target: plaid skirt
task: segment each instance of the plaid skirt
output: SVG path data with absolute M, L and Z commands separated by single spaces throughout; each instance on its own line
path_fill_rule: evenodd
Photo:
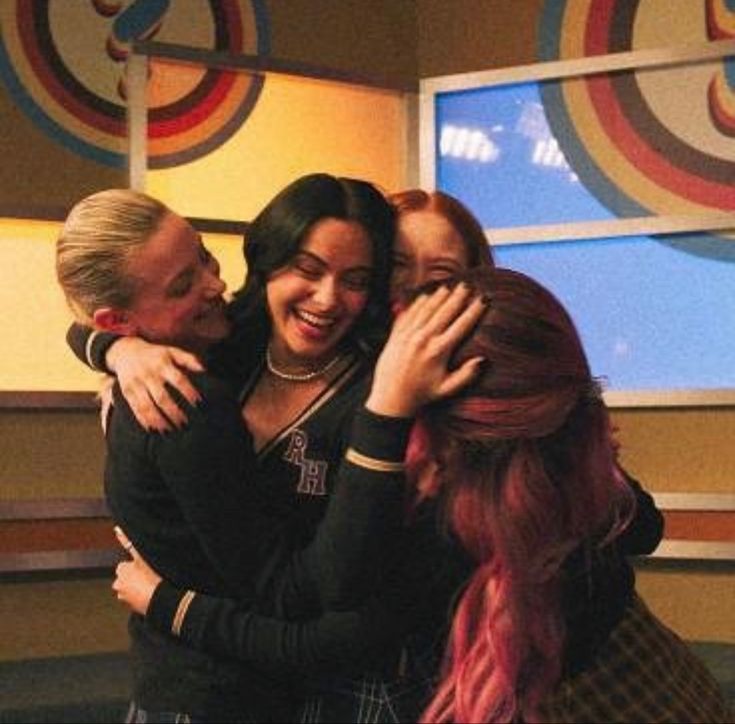
M 693 723 L 732 724 L 735 720 L 716 681 L 705 666 L 678 636 L 664 625 L 650 612 L 641 599 L 636 598 L 588 668 L 576 676 L 561 683 L 554 695 L 545 702 L 541 712 L 541 721 L 569 724 L 602 722 Z
M 214 720 L 210 718 L 200 718 L 183 712 L 161 711 L 152 711 L 141 708 L 135 701 L 130 703 L 127 715 L 125 720 L 125 724 L 211 724 Z M 239 717 L 235 720 L 227 720 L 227 724 L 256 724 L 257 720 L 244 716 L 241 718 Z M 216 722 L 223 722 L 226 720 L 217 719 Z
M 415 723 L 427 705 L 436 682 L 436 676 L 444 646 L 444 638 L 441 632 L 433 637 L 411 636 L 406 639 L 392 664 L 384 663 L 384 670 L 380 673 L 367 672 L 359 677 L 326 677 L 321 687 L 315 684 L 296 720 L 304 724 L 329 724 L 333 723 L 382 724 Z
M 418 718 L 428 702 L 432 687 L 435 682 L 433 678 L 422 680 L 407 678 L 387 680 L 378 675 L 367 675 L 358 679 L 346 680 L 332 686 L 329 691 L 308 699 L 297 721 L 303 724 L 352 723 L 367 724 L 397 724 L 401 722 L 417 722 Z

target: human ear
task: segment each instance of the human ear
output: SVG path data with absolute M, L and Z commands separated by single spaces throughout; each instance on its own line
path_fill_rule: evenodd
M 441 483 L 441 467 L 438 461 L 434 457 L 430 457 L 425 462 L 418 473 L 416 485 L 420 495 L 423 498 L 432 498 L 437 496 L 439 492 Z
M 113 332 L 120 335 L 132 335 L 136 333 L 136 329 L 127 312 L 124 310 L 113 308 L 102 308 L 95 310 L 93 316 L 94 326 L 102 331 Z

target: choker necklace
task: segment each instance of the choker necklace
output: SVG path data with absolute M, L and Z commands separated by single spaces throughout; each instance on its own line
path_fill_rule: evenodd
M 336 365 L 339 360 L 342 359 L 342 354 L 338 353 L 323 366 L 310 372 L 298 374 L 285 372 L 279 369 L 274 365 L 271 354 L 270 345 L 266 349 L 266 364 L 269 372 L 278 378 L 289 381 L 296 382 L 305 382 L 321 376 L 325 374 Z

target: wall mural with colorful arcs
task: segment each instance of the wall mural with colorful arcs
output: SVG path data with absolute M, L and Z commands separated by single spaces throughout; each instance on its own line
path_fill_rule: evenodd
M 735 348 L 730 342 L 735 331 L 735 199 L 735 0 L 545 0 L 537 25 L 538 64 L 424 79 L 426 119 L 434 127 L 425 135 L 433 140 L 421 183 L 434 184 L 464 201 L 481 218 L 500 264 L 523 271 L 547 284 L 566 303 L 580 329 L 595 373 L 608 379 L 608 400 L 622 406 L 732 404 L 735 400 Z
M 588 191 L 619 217 L 637 217 L 649 214 L 702 214 L 735 211 L 735 57 L 657 69 L 596 74 L 560 83 L 543 83 L 540 90 L 547 120 L 563 154 Z M 735 3 L 731 0 L 665 0 L 548 0 L 539 22 L 539 60 L 549 61 L 672 46 L 690 46 L 716 40 L 735 39 Z M 693 253 L 735 259 L 735 245 L 706 233 L 667 239 L 668 243 Z
M 0 76 L 6 89 L 26 117 L 50 138 L 79 155 L 111 167 L 127 166 L 126 89 L 126 63 L 133 40 L 151 40 L 234 54 L 267 54 L 269 49 L 268 22 L 262 0 L 188 0 L 185 4 L 166 0 L 95 0 L 71 2 L 64 0 L 19 0 L 0 3 Z M 240 74 L 213 68 L 195 68 L 185 75 L 177 70 L 175 84 L 166 77 L 166 65 L 160 64 L 149 74 L 149 167 L 156 168 L 171 166 L 201 156 L 220 145 L 240 127 L 257 101 L 264 80 L 259 74 Z

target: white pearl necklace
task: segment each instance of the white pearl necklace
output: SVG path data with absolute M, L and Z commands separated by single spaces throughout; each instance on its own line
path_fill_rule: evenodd
M 341 353 L 338 353 L 323 366 L 310 372 L 298 374 L 285 372 L 275 367 L 272 359 L 270 345 L 266 349 L 266 362 L 267 368 L 271 374 L 278 378 L 293 382 L 303 382 L 311 380 L 326 374 L 329 370 L 333 368 L 342 357 Z

